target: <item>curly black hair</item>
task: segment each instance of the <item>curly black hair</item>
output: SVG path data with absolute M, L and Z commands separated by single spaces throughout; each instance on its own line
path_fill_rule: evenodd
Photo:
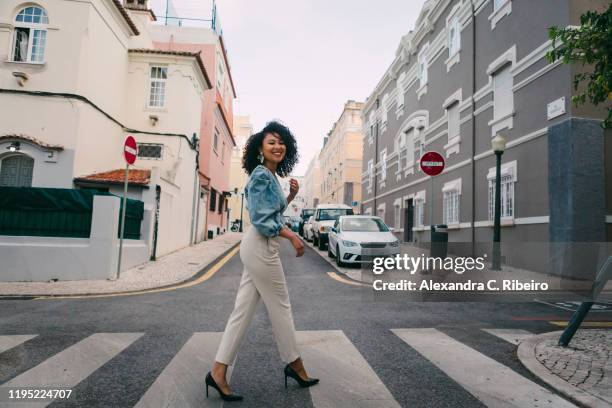
M 261 131 L 250 136 L 244 147 L 242 161 L 242 168 L 250 175 L 255 168 L 261 164 L 258 157 L 266 134 L 275 133 L 279 135 L 286 148 L 285 156 L 281 162 L 277 165 L 276 173 L 283 178 L 289 175 L 298 161 L 299 157 L 296 140 L 289 128 L 280 123 L 275 121 L 270 121 Z

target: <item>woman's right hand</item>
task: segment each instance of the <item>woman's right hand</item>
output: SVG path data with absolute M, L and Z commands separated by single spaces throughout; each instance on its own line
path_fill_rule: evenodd
M 291 240 L 291 242 L 294 247 L 296 251 L 296 257 L 300 257 L 304 255 L 305 249 L 305 247 L 303 242 L 298 236 L 294 234 Z

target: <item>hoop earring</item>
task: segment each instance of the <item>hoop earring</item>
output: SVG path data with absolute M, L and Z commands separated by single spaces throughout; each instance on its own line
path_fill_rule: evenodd
M 258 156 L 258 158 L 259 162 L 263 164 L 264 162 L 264 158 L 262 153 L 260 152 Z

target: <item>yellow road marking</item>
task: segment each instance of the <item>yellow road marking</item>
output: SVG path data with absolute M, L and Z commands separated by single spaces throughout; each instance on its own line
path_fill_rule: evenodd
M 163 292 L 194 286 L 204 282 L 209 279 L 230 259 L 239 251 L 239 246 L 236 246 L 220 260 L 214 265 L 203 275 L 196 280 L 180 284 L 165 288 L 155 288 L 129 292 L 109 294 L 86 295 L 82 296 L 39 296 L 34 298 L 33 300 L 49 299 L 69 299 L 90 298 L 111 297 L 135 295 L 152 293 Z
M 348 280 L 342 277 L 335 272 L 327 272 L 327 273 L 330 277 L 331 278 L 335 280 L 346 284 L 358 286 L 369 286 L 369 285 L 362 283 L 357 282 L 350 280 Z
M 612 327 L 612 322 L 583 322 L 580 326 L 581 328 L 584 327 Z M 551 324 L 562 327 L 566 327 L 569 323 L 565 321 L 550 321 Z

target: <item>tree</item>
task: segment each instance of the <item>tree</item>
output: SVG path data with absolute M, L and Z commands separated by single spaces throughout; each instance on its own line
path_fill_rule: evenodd
M 608 115 L 602 124 L 604 128 L 612 128 L 612 107 L 610 103 L 612 99 L 612 2 L 606 11 L 599 13 L 595 11 L 588 11 L 580 17 L 581 26 L 562 28 L 555 26 L 549 27 L 549 37 L 552 41 L 552 50 L 546 53 L 546 57 L 549 63 L 559 60 L 566 64 L 582 63 L 582 66 L 589 65 L 585 72 L 576 74 L 573 81 L 575 91 L 583 81 L 587 81 L 586 90 L 572 96 L 572 100 L 576 106 L 586 103 L 587 100 L 596 106 L 608 101 L 607 109 Z

